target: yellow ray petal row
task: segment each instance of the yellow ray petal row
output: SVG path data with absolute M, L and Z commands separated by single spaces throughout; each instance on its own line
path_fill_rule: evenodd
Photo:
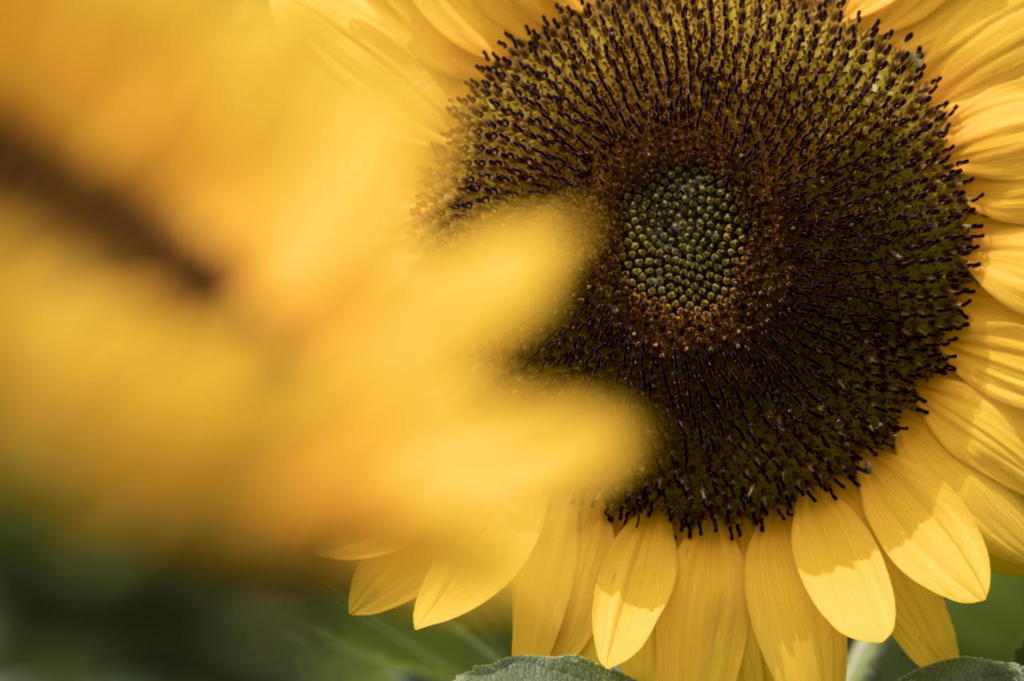
M 776 678 L 799 679 L 840 679 L 843 672 L 847 637 L 852 633 L 866 640 L 885 640 L 891 633 L 918 664 L 957 656 L 956 642 L 942 596 L 970 603 L 984 597 L 988 587 L 988 557 L 982 536 L 1002 543 L 1004 556 L 1020 562 L 1019 528 L 1024 524 L 1024 507 L 1015 493 L 992 494 L 999 484 L 973 472 L 944 451 L 917 414 L 906 418 L 907 429 L 900 437 L 896 455 L 873 462 L 884 469 L 865 479 L 860 490 L 843 492 L 838 500 L 802 501 L 792 522 L 773 521 L 743 542 L 715 533 L 674 542 L 666 520 L 655 517 L 620 529 L 613 539 L 611 525 L 597 511 L 562 505 L 549 512 L 541 538 L 506 559 L 504 576 L 488 578 L 488 593 L 512 581 L 517 654 L 579 653 L 593 632 L 593 655 L 607 666 L 624 665 L 636 678 L 674 681 Z M 473 569 L 451 577 L 447 587 L 452 595 L 440 596 L 427 584 L 416 596 L 452 613 L 464 611 L 481 598 L 481 570 Z M 589 601 L 593 602 L 592 621 L 569 613 L 569 601 Z M 974 488 L 971 507 L 956 493 Z M 403 598 L 413 598 L 412 582 L 403 581 Z M 415 579 L 418 566 L 412 563 L 401 579 Z M 567 636 L 573 631 L 571 645 L 550 642 Z M 506 534 L 497 531 L 502 547 L 510 544 Z M 1010 527 L 1003 529 L 996 518 L 1009 518 Z M 974 514 L 991 528 L 981 531 Z M 514 580 L 507 575 L 525 566 Z
M 562 522 L 561 538 L 574 528 L 605 528 L 586 550 L 580 540 L 567 540 L 579 552 L 610 557 L 576 563 L 571 599 L 593 592 L 594 655 L 609 666 L 622 663 L 642 679 L 704 679 L 767 678 L 760 659 L 783 678 L 840 678 L 848 632 L 879 640 L 892 633 L 915 661 L 925 664 L 957 655 L 956 642 L 942 596 L 966 602 L 979 600 L 987 594 L 989 571 L 985 540 L 1008 562 L 1022 565 L 1021 529 L 1024 525 L 1024 498 L 948 455 L 919 415 L 909 415 L 895 455 L 875 460 L 876 474 L 866 477 L 859 492 L 843 493 L 838 501 L 802 502 L 792 523 L 770 522 L 765 532 L 754 532 L 743 558 L 741 543 L 717 534 L 680 541 L 674 561 L 664 554 L 659 562 L 673 567 L 656 571 L 653 556 L 672 546 L 667 525 L 656 518 L 622 529 L 610 540 L 611 525 L 591 509 Z M 578 632 L 576 641 L 563 652 L 578 652 L 588 632 L 576 620 L 570 627 Z M 560 615 L 542 618 L 544 631 L 552 631 Z M 601 564 L 596 587 L 586 564 Z M 547 642 L 538 649 L 522 648 L 519 652 L 549 652 Z M 666 590 L 664 578 L 675 570 L 674 584 Z M 748 627 L 755 648 L 746 643 Z M 560 598 L 552 609 L 563 612 Z M 861 608 L 856 599 L 872 604 Z M 807 546 L 819 547 L 813 556 Z

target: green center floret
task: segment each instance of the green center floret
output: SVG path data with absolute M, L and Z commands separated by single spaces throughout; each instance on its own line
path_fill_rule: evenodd
M 673 311 L 690 310 L 706 310 L 730 297 L 735 292 L 734 269 L 743 256 L 746 237 L 735 198 L 724 180 L 698 167 L 672 167 L 646 183 L 624 193 L 618 219 L 623 235 L 619 247 L 623 278 L 626 284 L 642 295 L 661 302 Z

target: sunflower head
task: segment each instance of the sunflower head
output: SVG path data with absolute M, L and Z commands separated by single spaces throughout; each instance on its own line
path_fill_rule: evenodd
M 596 0 L 559 8 L 545 1 L 376 0 L 378 35 L 360 48 L 383 56 L 421 94 L 434 87 L 450 94 L 446 142 L 424 183 L 428 215 L 439 232 L 466 229 L 466 218 L 523 197 L 565 195 L 594 209 L 603 237 L 588 258 L 567 319 L 519 357 L 523 369 L 622 385 L 654 405 L 661 439 L 654 460 L 638 467 L 635 481 L 573 506 L 553 492 L 543 514 L 472 536 L 497 562 L 467 565 L 442 554 L 418 565 L 405 553 L 359 563 L 351 590 L 360 613 L 416 598 L 413 622 L 422 627 L 468 612 L 512 582 L 514 653 L 590 655 L 643 681 L 830 680 L 843 679 L 848 637 L 878 642 L 892 635 L 919 664 L 956 655 L 956 640 L 943 599 L 974 603 L 987 595 L 991 565 L 1019 571 L 1024 563 L 1024 317 L 1020 224 L 1024 226 L 1024 116 L 1024 8 L 1017 1 L 903 0 Z

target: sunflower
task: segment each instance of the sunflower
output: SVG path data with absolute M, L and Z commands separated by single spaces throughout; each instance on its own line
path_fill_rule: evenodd
M 250 556 L 306 560 L 315 548 L 343 543 L 350 555 L 366 555 L 374 541 L 443 536 L 451 513 L 503 513 L 553 480 L 621 470 L 621 450 L 643 452 L 632 408 L 615 395 L 508 377 L 506 350 L 553 322 L 584 247 L 570 206 L 530 204 L 486 219 L 464 239 L 441 241 L 410 230 L 407 177 L 421 148 L 394 139 L 403 122 L 385 116 L 386 97 L 355 107 L 301 38 L 279 28 L 266 6 L 246 1 L 134 0 L 14 1 L 0 9 L 0 314 L 0 459 L 6 495 L 26 494 L 34 511 L 54 514 L 77 530 L 125 533 L 161 548 L 186 546 L 236 560 Z
M 606 0 L 558 5 L 541 0 L 370 0 L 279 0 L 279 16 L 302 25 L 340 79 L 357 82 L 366 63 L 386 63 L 389 77 L 374 84 L 433 105 L 421 142 L 437 149 L 415 211 L 445 235 L 464 232 L 467 219 L 523 197 L 565 196 L 592 207 L 603 236 L 564 323 L 518 356 L 522 367 L 626 387 L 653 405 L 659 437 L 656 456 L 630 482 L 589 498 L 570 491 L 509 526 L 470 527 L 465 539 L 496 558 L 485 569 L 445 555 L 406 550 L 358 563 L 351 588 L 350 611 L 369 614 L 415 599 L 414 625 L 427 626 L 468 612 L 511 584 L 514 654 L 588 654 L 646 681 L 764 679 L 807 681 L 843 678 L 848 638 L 879 642 L 892 635 L 919 665 L 958 654 L 944 599 L 972 603 L 986 598 L 992 568 L 1019 573 L 1024 567 L 1024 185 L 1024 3 L 1008 0 L 641 0 Z

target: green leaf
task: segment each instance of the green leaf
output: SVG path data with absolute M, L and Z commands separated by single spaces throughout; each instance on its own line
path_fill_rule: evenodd
M 456 677 L 454 681 L 631 681 L 630 677 L 616 671 L 608 670 L 590 660 L 576 656 L 549 657 L 520 656 L 505 658 L 492 664 L 477 667 Z
M 1016 648 L 1014 656 L 1017 663 L 1024 665 L 1024 641 L 1022 641 L 1020 645 Z
M 903 677 L 900 681 L 1024 681 L 1024 666 L 1011 662 L 1001 662 L 972 657 L 963 657 L 945 661 L 919 669 Z

